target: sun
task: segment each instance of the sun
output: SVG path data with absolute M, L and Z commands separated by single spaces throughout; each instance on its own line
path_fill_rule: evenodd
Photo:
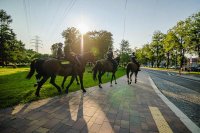
M 78 28 L 81 33 L 82 34 L 84 34 L 89 31 L 87 30 L 89 29 L 87 25 L 83 23 L 80 23 L 78 27 Z

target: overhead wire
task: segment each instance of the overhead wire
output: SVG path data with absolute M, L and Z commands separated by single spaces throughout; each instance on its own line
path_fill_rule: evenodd
M 28 15 L 27 11 L 26 0 L 23 0 L 23 4 L 25 15 L 26 23 L 28 35 L 29 35 L 30 35 L 30 31 L 29 24 Z M 29 36 L 29 37 L 30 37 L 31 36 Z
M 123 41 L 125 36 L 126 23 L 126 10 L 127 4 L 127 0 L 125 1 L 124 14 L 124 19 L 123 32 Z
M 50 35 L 50 39 L 52 36 L 53 35 L 54 36 L 63 24 L 64 22 L 64 20 L 66 17 L 68 15 L 75 4 L 76 2 L 76 0 L 71 0 L 69 4 L 70 5 L 66 7 L 61 18 L 61 21 L 58 21 L 61 23 L 57 23 L 56 26 L 55 28 L 54 26 L 54 29 L 52 33 L 54 33 Z M 57 27 L 57 31 L 56 29 Z
M 44 35 L 49 32 L 47 30 L 46 27 L 47 26 L 45 22 L 43 20 L 42 29 L 43 35 Z M 50 5 L 50 0 L 49 0 L 45 3 L 47 4 L 44 6 L 47 6 L 43 8 L 48 8 Z M 46 21 L 47 19 L 46 20 L 47 16 L 45 12 L 43 10 L 43 17 L 41 18 L 45 18 Z M 52 23 L 51 23 L 49 27 L 52 27 Z M 54 16 L 52 19 L 53 21 Z

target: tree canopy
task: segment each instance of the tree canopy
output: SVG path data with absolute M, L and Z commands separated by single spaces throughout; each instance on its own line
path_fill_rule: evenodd
M 176 22 L 178 23 L 170 29 L 168 31 L 166 34 L 162 33 L 159 31 L 155 31 L 152 37 L 152 39 L 151 43 L 145 45 L 141 48 L 136 51 L 141 58 L 138 60 L 144 64 L 149 64 L 153 67 L 156 62 L 157 67 L 159 67 L 161 62 L 162 61 L 166 61 L 166 66 L 173 65 L 177 66 L 178 65 L 181 67 L 187 63 L 185 56 L 187 53 L 190 54 L 194 54 L 198 55 L 199 58 L 200 56 L 200 12 L 197 13 L 190 16 L 184 20 Z M 142 59 L 145 58 L 147 59 Z

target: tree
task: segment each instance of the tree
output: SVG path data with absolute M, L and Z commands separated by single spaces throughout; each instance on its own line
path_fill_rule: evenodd
M 172 55 L 174 50 L 176 51 L 177 49 L 177 47 L 176 47 L 178 43 L 178 39 L 173 31 L 169 30 L 168 33 L 167 33 L 165 38 L 164 39 L 164 48 L 163 46 L 164 50 L 165 54 L 166 52 L 167 58 L 167 70 L 169 66 L 170 55 Z M 176 58 L 176 56 L 174 57 Z M 174 59 L 176 60 L 178 59 Z
M 185 54 L 189 44 L 187 42 L 188 38 L 187 33 L 188 35 L 188 28 L 189 28 L 186 22 L 182 21 L 179 21 L 172 29 L 176 36 L 178 40 L 179 41 L 175 44 L 178 46 L 176 46 L 179 51 L 180 55 L 181 56 L 177 58 L 181 59 L 179 60 L 180 64 L 181 69 L 182 68 L 184 63 L 186 62 L 184 62 L 185 58 Z
M 188 46 L 190 46 L 190 50 L 193 52 L 197 53 L 197 54 L 200 59 L 200 12 L 199 12 L 195 14 L 194 14 L 187 19 L 187 21 L 189 25 L 189 32 L 188 30 L 189 40 L 188 38 L 189 42 L 187 43 L 191 44 Z
M 153 49 L 151 44 L 145 44 L 143 47 L 143 53 L 144 55 L 143 56 L 147 58 L 148 63 L 147 64 L 151 63 L 149 64 L 151 64 L 151 68 L 152 66 L 153 68 L 155 61 L 156 58 L 155 58 Z
M 155 55 L 153 56 L 156 56 L 156 64 L 158 68 L 160 66 L 160 62 L 161 62 L 164 56 L 163 47 L 163 43 L 165 36 L 165 34 L 164 34 L 159 31 L 155 31 L 153 35 L 152 40 L 151 46 L 153 50 Z
M 131 50 L 129 44 L 130 43 L 126 40 L 122 40 L 120 44 L 120 49 L 121 47 L 120 54 L 121 61 L 123 64 L 127 64 L 130 60 L 130 56 Z
M 71 49 L 71 50 L 77 54 L 80 54 L 81 50 L 81 43 L 80 45 L 81 41 L 80 43 L 81 39 L 81 36 L 79 30 L 78 30 L 74 27 L 70 27 L 69 29 L 68 27 L 66 31 L 65 29 L 62 33 L 63 38 L 65 38 L 65 43 L 64 41 L 65 45 L 64 48 L 64 52 L 66 52 L 66 45 L 68 45 Z
M 60 44 L 61 45 L 63 44 L 61 43 L 56 43 L 52 45 L 51 48 L 52 55 L 53 57 L 57 57 L 57 52 Z
M 14 40 L 12 44 L 10 46 L 8 51 L 12 51 L 8 56 L 8 60 L 13 63 L 16 64 L 25 63 L 26 61 L 25 62 L 26 57 L 25 46 L 25 44 L 21 41 Z
M 10 45 L 12 45 L 14 43 L 15 37 L 16 36 L 12 29 L 9 28 L 9 25 L 12 21 L 11 16 L 7 14 L 4 10 L 0 10 L 0 31 L 1 29 L 0 36 L 0 57 L 1 63 L 3 66 L 8 64 L 8 58 L 9 54 L 10 54 L 14 51 L 9 51 L 10 47 Z
M 89 32 L 85 35 L 84 36 L 84 50 L 88 51 L 92 51 L 96 56 L 98 59 L 103 58 L 104 58 L 109 47 L 113 47 L 113 42 L 112 33 L 109 32 L 104 30 L 99 30 L 101 31 L 93 31 Z
M 139 48 L 141 49 L 135 49 L 136 57 L 137 57 L 137 61 L 141 64 L 147 65 L 147 58 L 145 57 L 146 53 L 143 52 L 145 52 L 143 48 Z

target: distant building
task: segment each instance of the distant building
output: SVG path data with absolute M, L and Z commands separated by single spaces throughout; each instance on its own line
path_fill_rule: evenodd
M 194 67 L 196 67 L 198 64 L 198 58 L 187 58 L 187 66 Z

